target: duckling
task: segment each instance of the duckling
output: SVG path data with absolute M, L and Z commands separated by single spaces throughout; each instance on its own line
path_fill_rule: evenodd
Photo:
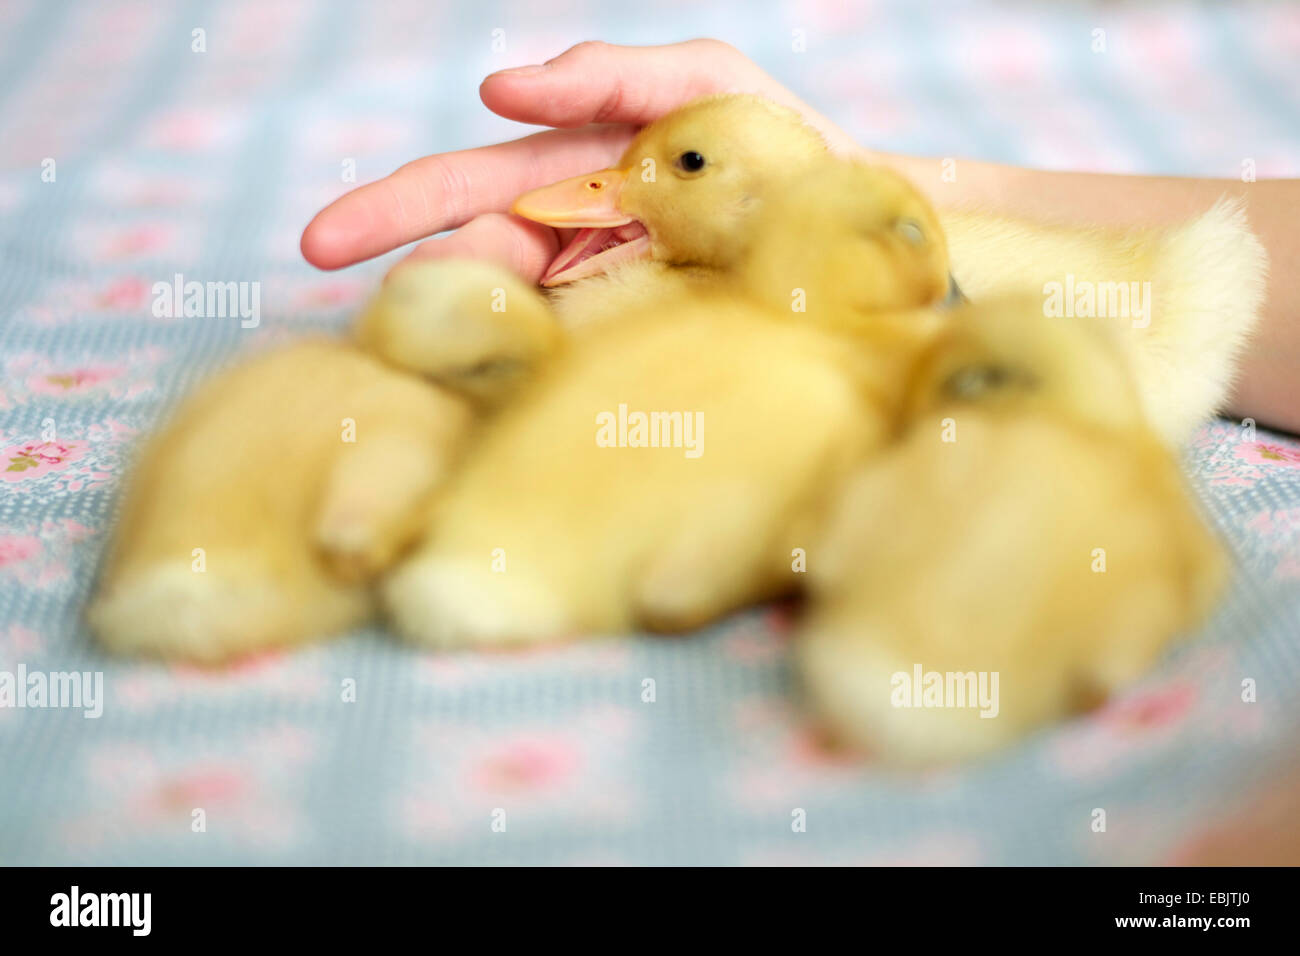
M 441 284 L 423 270 L 398 270 L 361 316 L 356 333 L 361 346 L 381 356 L 401 355 L 403 368 L 418 371 L 437 384 L 422 383 L 344 343 L 302 343 L 257 360 L 209 383 L 179 411 L 170 427 L 149 444 L 130 487 L 114 550 L 89 613 L 92 627 L 110 648 L 211 662 L 271 646 L 296 643 L 349 627 L 370 613 L 368 582 L 388 565 L 422 523 L 422 503 L 436 490 L 475 419 L 474 406 L 493 403 L 557 348 L 557 329 L 548 311 L 520 280 L 484 264 L 464 263 L 457 284 Z M 421 320 L 440 295 L 443 314 L 459 324 L 452 335 Z M 358 422 L 358 445 L 352 449 L 335 431 L 345 418 Z M 287 450 L 293 455 L 268 478 L 261 466 Z M 844 185 L 860 197 L 874 187 L 870 178 Z M 474 315 L 485 302 L 494 322 L 475 322 Z M 716 327 L 698 341 L 718 344 Z
M 415 642 L 442 647 L 529 643 L 626 631 L 640 625 L 664 631 L 695 627 L 725 611 L 783 590 L 791 584 L 791 549 L 807 541 L 825 488 L 884 436 L 877 419 L 859 412 L 865 400 L 843 343 L 813 327 L 780 320 L 739 300 L 700 296 L 669 310 L 628 317 L 583 336 L 541 373 L 536 382 L 486 424 L 436 509 L 423 544 L 386 578 L 384 596 L 396 630 Z
M 796 113 L 756 95 L 726 94 L 698 98 L 645 127 L 627 148 L 616 166 L 573 178 L 526 193 L 511 206 L 516 215 L 559 228 L 579 230 L 541 279 L 545 287 L 557 287 L 609 271 L 613 266 L 641 260 L 657 264 L 645 273 L 644 283 L 659 281 L 670 268 L 715 272 L 733 267 L 744 258 L 753 218 L 765 198 L 779 193 L 786 183 L 805 176 L 810 165 L 829 156 L 825 140 Z M 562 313 L 589 312 L 594 306 L 573 304 L 577 289 L 559 301 Z M 611 291 L 599 285 L 586 288 L 585 297 L 599 298 Z
M 643 128 L 616 166 L 536 189 L 517 199 L 512 212 L 552 226 L 578 230 L 541 279 L 547 293 L 529 289 L 504 267 L 457 260 L 420 260 L 400 266 L 359 322 L 360 337 L 368 347 L 394 365 L 437 379 L 451 369 L 461 388 L 471 383 L 480 399 L 500 403 L 515 390 L 528 370 L 551 355 L 559 342 L 559 329 L 571 332 L 665 299 L 708 288 L 743 258 L 753 217 L 765 198 L 828 153 L 825 141 L 794 112 L 754 95 L 728 94 L 699 98 Z M 466 341 L 477 355 L 483 335 L 513 342 L 508 368 L 466 369 L 461 355 Z
M 817 323 L 843 332 L 878 329 L 883 317 L 903 306 L 934 306 L 955 295 L 949 269 L 948 247 L 938 214 L 909 181 L 891 170 L 857 161 L 822 160 L 770 198 L 753 219 L 754 238 L 744 260 L 730 275 L 728 288 L 778 311 L 797 314 L 800 321 Z M 910 321 L 927 322 L 929 318 L 915 314 Z
M 1251 230 L 1242 203 L 1225 199 L 1197 218 L 1177 226 L 1128 230 L 1079 228 L 1034 224 L 972 210 L 945 211 L 942 216 L 958 284 L 974 300 L 1011 294 L 1040 295 L 1043 315 L 1063 322 L 1094 317 L 1123 332 L 1119 339 L 1148 419 L 1168 444 L 1181 445 L 1195 428 L 1221 409 L 1228 399 L 1241 355 L 1257 324 L 1265 293 L 1268 254 Z
M 812 614 L 795 639 L 797 664 L 807 696 L 835 739 L 900 764 L 924 764 L 960 759 L 994 749 L 1097 702 L 1147 669 L 1169 644 L 1204 621 L 1222 587 L 1226 564 L 1221 547 L 1199 518 L 1174 457 L 1148 425 L 1114 331 L 1084 323 L 1044 321 L 1039 299 L 988 302 L 961 310 L 921 355 L 909 380 L 898 440 L 863 464 L 835 505 L 825 536 L 807 555 Z
M 88 611 L 88 623 L 104 645 L 113 651 L 213 663 L 265 649 L 299 644 L 347 629 L 367 619 L 374 605 L 370 580 L 399 554 L 419 527 L 419 513 L 448 472 L 473 421 L 473 406 L 467 399 L 392 368 L 347 342 L 309 340 L 260 355 L 206 382 L 146 444 L 128 482 L 113 545 Z
M 845 284 L 864 293 L 854 306 L 891 311 L 868 323 L 863 312 L 822 305 L 805 313 L 792 309 L 787 291 L 802 279 L 802 261 L 789 265 L 766 302 L 725 286 L 691 291 L 665 303 L 600 324 L 574 339 L 482 432 L 434 510 L 425 542 L 384 582 L 384 599 L 397 630 L 415 642 L 442 647 L 532 643 L 633 629 L 679 630 L 700 625 L 727 611 L 798 586 L 796 550 L 807 547 L 824 518 L 824 502 L 853 465 L 885 442 L 901 379 L 895 369 L 935 334 L 936 314 L 921 310 L 947 290 L 947 261 L 931 212 L 916 192 L 892 175 L 823 158 L 817 180 L 827 185 L 804 196 L 810 202 L 838 202 L 851 227 L 805 240 L 882 284 Z M 781 204 L 782 216 L 767 217 L 750 255 L 780 265 L 765 249 L 825 220 L 795 201 Z M 841 198 L 826 187 L 850 190 Z
M 535 368 L 550 358 L 561 345 L 561 329 L 550 307 L 531 285 L 497 265 L 471 260 L 415 261 L 391 272 L 354 323 L 355 339 L 362 347 L 394 366 L 447 386 L 486 407 L 502 404 L 531 376 Z

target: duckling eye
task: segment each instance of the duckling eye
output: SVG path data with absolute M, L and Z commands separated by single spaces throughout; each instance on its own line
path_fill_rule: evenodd
M 1014 385 L 1033 388 L 1037 383 L 1031 374 L 1022 370 L 999 365 L 973 365 L 961 368 L 948 377 L 942 387 L 943 392 L 950 397 L 960 400 L 977 400 L 986 396 L 991 392 Z
M 700 153 L 696 151 L 685 151 L 676 159 L 676 166 L 686 172 L 697 172 L 705 166 L 706 162 L 705 157 Z
M 925 240 L 925 236 L 924 231 L 920 223 L 913 219 L 906 218 L 898 220 L 895 224 L 895 229 L 905 240 L 915 245 L 921 245 Z

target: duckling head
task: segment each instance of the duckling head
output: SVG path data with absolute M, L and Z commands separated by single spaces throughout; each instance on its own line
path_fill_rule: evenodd
M 920 359 L 903 405 L 906 417 L 913 418 L 938 413 L 975 412 L 992 420 L 1035 413 L 1095 431 L 1123 434 L 1143 433 L 1146 427 L 1136 389 L 1113 335 L 1106 327 L 1045 316 L 1040 299 L 1002 298 L 955 311 L 943 334 L 933 339 L 931 351 Z
M 889 169 L 827 157 L 805 169 L 767 202 L 753 223 L 754 238 L 737 276 L 747 291 L 778 310 L 805 311 L 811 321 L 838 326 L 858 324 L 865 315 L 937 305 L 949 296 L 951 284 L 946 241 L 935 210 L 909 181 Z
M 747 245 L 750 224 L 764 197 L 826 153 L 826 142 L 794 112 L 760 97 L 743 94 L 723 94 L 698 99 L 648 125 L 637 135 L 616 166 L 534 190 L 520 197 L 511 208 L 519 216 L 560 228 L 575 228 L 579 231 L 543 276 L 542 285 L 554 286 L 603 272 L 618 263 L 646 257 L 672 265 L 726 269 L 738 263 Z

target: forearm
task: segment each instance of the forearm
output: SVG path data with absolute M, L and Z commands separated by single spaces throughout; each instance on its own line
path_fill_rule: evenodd
M 942 160 L 871 153 L 871 158 L 905 173 L 941 208 L 975 207 L 1033 221 L 1114 226 L 1157 225 L 1183 221 L 1204 212 L 1223 195 L 1244 199 L 1251 225 L 1268 252 L 1270 263 L 1269 287 L 1260 326 L 1244 359 L 1230 413 L 1239 418 L 1250 417 L 1264 424 L 1300 433 L 1300 279 L 1295 272 L 1300 260 L 1300 180 L 1264 180 L 1251 183 L 1229 180 L 1038 171 L 962 159 L 947 167 Z

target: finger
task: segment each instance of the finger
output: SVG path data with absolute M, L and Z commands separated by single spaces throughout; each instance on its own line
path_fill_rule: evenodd
M 532 188 L 607 166 L 621 154 L 633 132 L 625 127 L 603 126 L 580 130 L 546 131 L 503 144 L 431 156 L 409 163 L 388 176 L 347 193 L 320 211 L 304 230 L 300 246 L 305 259 L 323 269 L 335 269 L 377 256 L 406 243 L 460 226 L 485 212 L 504 211 L 513 199 Z
M 592 123 L 625 123 L 642 126 L 699 96 L 716 93 L 738 92 L 758 94 L 800 113 L 811 126 L 821 132 L 832 150 L 850 154 L 860 149 L 841 129 L 820 113 L 813 110 L 734 47 L 719 40 L 699 39 L 664 46 L 636 47 L 593 42 L 578 44 L 545 64 L 504 70 L 487 77 L 479 89 L 483 103 L 499 115 L 522 122 L 566 128 Z
M 419 244 L 395 269 L 411 261 L 444 258 L 467 258 L 496 262 L 531 282 L 537 282 L 558 252 L 561 238 L 554 229 L 514 216 L 501 213 L 489 213 L 476 217 L 448 237 L 435 239 Z
M 776 83 L 730 45 L 714 40 L 693 40 L 682 43 L 650 47 L 619 46 L 598 42 L 580 43 L 545 64 L 505 70 L 488 76 L 479 89 L 483 102 L 496 113 L 521 122 L 567 128 L 579 127 L 589 123 L 627 123 L 638 125 L 649 123 L 692 98 L 709 93 L 750 91 L 770 93 Z

